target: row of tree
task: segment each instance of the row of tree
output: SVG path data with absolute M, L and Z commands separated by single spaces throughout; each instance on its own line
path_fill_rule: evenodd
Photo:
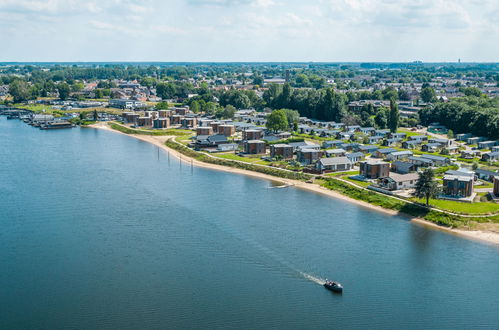
M 420 111 L 420 119 L 423 125 L 427 125 L 434 122 L 438 122 L 450 129 L 455 133 L 471 133 L 478 136 L 485 136 L 491 139 L 499 139 L 499 97 L 488 97 L 484 95 L 479 97 L 473 96 L 452 99 L 449 103 L 439 103 L 432 107 L 428 107 Z

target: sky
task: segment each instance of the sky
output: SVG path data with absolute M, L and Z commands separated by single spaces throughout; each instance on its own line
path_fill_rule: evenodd
M 170 61 L 193 62 L 203 61 L 236 62 L 254 61 L 267 62 L 367 62 L 405 62 L 419 60 L 427 62 L 456 62 L 459 58 L 464 62 L 499 62 L 499 0 L 252 0 L 16 0 L 0 0 L 0 62 L 11 61 L 155 61 L 166 62 Z

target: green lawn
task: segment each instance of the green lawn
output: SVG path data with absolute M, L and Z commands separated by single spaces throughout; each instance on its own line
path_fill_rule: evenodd
M 418 132 L 414 132 L 409 129 L 403 128 L 401 128 L 396 131 L 399 133 L 406 133 L 407 137 L 413 136 L 422 135 L 422 134 Z
M 482 202 L 468 203 L 455 201 L 435 199 L 430 199 L 430 205 L 434 206 L 441 209 L 457 213 L 466 214 L 493 214 L 499 212 L 499 204 L 488 202 Z M 425 203 L 425 199 L 417 199 L 413 198 L 413 200 L 423 203 Z
M 219 158 L 234 160 L 240 161 L 252 164 L 269 165 L 270 163 L 271 162 L 264 161 L 259 158 L 249 157 L 244 157 L 231 153 L 223 154 L 220 153 L 212 155 L 216 157 Z
M 355 184 L 363 187 L 367 187 L 372 184 L 371 182 L 361 181 L 352 179 L 347 176 L 343 176 L 342 179 L 346 180 Z
M 490 182 L 486 181 L 480 181 L 482 184 L 474 186 L 474 188 L 480 188 L 478 189 L 485 188 L 493 188 L 494 184 Z

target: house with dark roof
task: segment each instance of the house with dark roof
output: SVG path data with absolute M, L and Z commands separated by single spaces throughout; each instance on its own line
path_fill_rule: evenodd
M 345 156 L 347 152 L 343 149 L 342 148 L 338 148 L 336 149 L 331 149 L 325 150 L 326 157 L 340 157 Z
M 331 148 L 336 148 L 340 146 L 340 145 L 344 143 L 343 141 L 339 140 L 331 140 L 327 141 L 324 141 L 322 145 L 322 147 L 326 149 Z
M 419 168 L 420 167 L 429 167 L 434 165 L 434 163 L 432 160 L 425 158 L 414 156 L 412 156 L 407 158 L 407 161 L 415 165 Z
M 480 179 L 492 182 L 494 177 L 498 175 L 499 175 L 499 173 L 481 168 L 477 168 L 475 171 L 476 174 L 479 179 L 480 177 Z
M 499 152 L 487 152 L 489 153 L 484 153 L 482 156 L 482 160 L 485 161 L 498 161 L 499 159 Z
M 365 158 L 365 154 L 361 152 L 354 152 L 352 153 L 346 154 L 346 156 L 351 162 L 355 164 L 356 163 Z
M 399 151 L 393 152 L 387 155 L 386 159 L 393 161 L 395 160 L 399 160 L 406 159 L 414 154 L 412 152 L 408 150 L 403 150 L 405 151 Z
M 374 145 L 360 145 L 359 147 L 358 145 L 357 151 L 367 154 L 370 153 L 372 153 L 379 149 L 379 147 Z
M 375 151 L 374 156 L 377 158 L 386 158 L 390 153 L 397 152 L 397 149 L 389 148 L 382 148 L 384 149 L 379 149 Z
M 421 158 L 428 159 L 432 161 L 434 165 L 441 166 L 450 164 L 450 159 L 446 157 L 434 155 L 430 155 L 424 154 L 419 157 Z
M 306 148 L 302 148 L 297 151 L 297 161 L 305 165 L 312 164 L 316 161 L 322 156 L 322 152 L 319 150 Z
M 226 136 L 217 134 L 218 135 L 199 135 L 195 137 L 194 138 L 196 147 L 200 148 L 217 146 L 221 144 L 227 144 L 228 142 L 227 138 Z
M 272 158 L 279 157 L 283 159 L 292 159 L 293 157 L 293 148 L 291 145 L 285 144 L 272 144 L 274 145 L 270 145 L 270 154 Z
M 399 174 L 406 174 L 412 172 L 414 172 L 417 168 L 414 164 L 410 162 L 397 160 L 398 161 L 394 161 L 391 165 L 391 170 Z

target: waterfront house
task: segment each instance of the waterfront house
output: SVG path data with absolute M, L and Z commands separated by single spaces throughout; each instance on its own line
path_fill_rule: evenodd
M 195 137 L 194 138 L 196 147 L 201 148 L 208 147 L 217 146 L 221 144 L 227 144 L 228 142 L 227 138 L 223 135 L 217 135 L 219 134 L 215 135 L 210 135 L 212 136 L 204 135 L 199 135 Z
M 311 164 L 318 160 L 321 157 L 322 153 L 320 150 L 305 148 L 300 148 L 297 153 L 297 161 L 305 165 Z
M 345 156 L 347 151 L 341 148 L 337 148 L 339 149 L 331 149 L 325 150 L 326 157 L 338 157 Z
M 412 152 L 408 150 L 403 150 L 405 151 L 399 151 L 393 152 L 387 155 L 386 158 L 387 159 L 391 161 L 398 160 L 406 159 L 414 154 Z
M 374 152 L 374 156 L 377 158 L 386 158 L 390 153 L 397 152 L 397 150 L 392 148 L 385 148 L 383 149 L 379 149 Z
M 225 144 L 219 144 L 217 147 L 216 151 L 221 152 L 225 152 L 234 151 L 238 150 L 238 144 L 234 143 L 229 143 Z
M 279 158 L 286 159 L 292 159 L 293 157 L 293 148 L 291 145 L 285 144 L 272 144 L 274 145 L 270 145 L 270 154 L 272 158 L 281 157 Z
M 346 153 L 346 157 L 354 164 L 360 161 L 365 158 L 365 154 L 361 152 L 355 152 L 347 154 Z
M 391 170 L 394 172 L 401 174 L 406 174 L 414 171 L 417 169 L 416 165 L 410 162 L 397 160 L 391 164 Z
M 243 146 L 244 148 L 244 152 L 247 154 L 265 154 L 266 152 L 266 144 L 264 141 L 260 140 L 249 140 L 244 142 Z
M 473 178 L 468 176 L 448 175 L 444 175 L 443 180 L 443 195 L 452 197 L 457 198 L 468 197 L 473 194 Z
M 390 191 L 410 189 L 410 188 L 414 188 L 419 177 L 418 173 L 398 174 L 399 173 L 390 172 L 388 177 L 386 177 L 379 179 L 379 184 L 381 187 Z
M 499 152 L 487 152 L 489 153 L 484 153 L 482 156 L 482 160 L 485 161 L 492 161 L 494 162 L 499 160 Z
M 158 118 L 153 120 L 153 127 L 156 129 L 164 129 L 169 127 L 170 126 L 170 122 L 169 118 Z M 211 134 L 206 134 L 209 135 Z
M 390 163 L 376 159 L 368 159 L 368 160 L 360 162 L 360 175 L 361 175 L 368 179 L 376 179 L 388 176 L 390 171 Z
M 347 171 L 353 168 L 352 162 L 346 157 L 333 157 L 331 158 L 322 158 L 317 161 L 315 165 L 316 170 L 317 170 L 321 173 L 327 172 L 342 171 Z

